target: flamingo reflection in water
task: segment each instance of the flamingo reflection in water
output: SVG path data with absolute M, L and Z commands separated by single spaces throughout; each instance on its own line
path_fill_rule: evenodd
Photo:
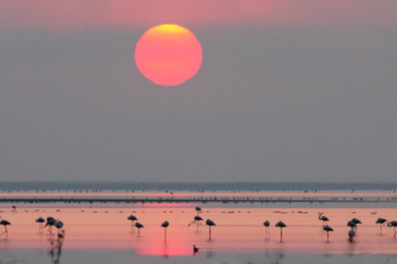
M 352 243 L 354 242 L 355 231 L 353 229 L 349 231 L 348 234 L 349 238 L 349 242 Z

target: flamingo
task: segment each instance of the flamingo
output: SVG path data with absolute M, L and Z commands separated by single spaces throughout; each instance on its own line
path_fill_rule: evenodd
M 61 229 L 63 226 L 64 225 L 62 221 L 58 220 L 57 219 L 54 225 L 57 229 Z
M 328 217 L 324 216 L 323 213 L 324 212 L 319 212 L 319 216 L 318 219 L 322 221 L 323 221 L 323 227 L 327 224 L 329 220 Z
M 356 229 L 356 225 L 357 226 L 355 222 L 351 221 L 348 221 L 347 224 L 347 226 L 351 227 L 351 229 L 352 231 L 355 227 Z
M 382 218 L 378 218 L 376 222 L 376 224 L 379 224 L 380 228 L 380 233 L 382 233 L 382 226 L 388 221 L 386 219 Z
M 265 227 L 265 235 L 269 235 L 270 234 L 269 225 L 270 227 L 270 223 L 267 219 L 263 224 Z
M 62 229 L 64 225 L 62 221 L 58 220 L 57 219 L 54 225 L 56 227 L 58 231 L 58 238 L 61 233 L 60 232 L 60 230 L 64 231 Z
M 8 236 L 8 234 L 7 225 L 11 225 L 12 224 L 8 221 L 4 219 L 0 221 L 0 225 L 3 225 L 5 230 L 2 234 L 4 234 L 5 232 L 7 238 Z
M 282 229 L 287 227 L 287 225 L 281 221 L 277 222 L 275 226 L 280 228 L 280 243 L 282 242 L 282 238 L 283 234 Z
M 329 232 L 333 232 L 334 231 L 330 226 L 326 225 L 323 227 L 323 230 L 327 232 L 327 244 L 329 241 Z
M 52 233 L 52 226 L 54 226 L 57 220 L 54 218 L 50 216 L 48 218 L 47 216 L 47 221 L 45 225 L 43 226 L 45 227 L 49 226 L 49 229 L 48 229 L 51 235 Z
M 169 227 L 169 222 L 168 221 L 164 221 L 161 225 L 162 228 L 164 228 L 164 239 L 165 243 L 167 239 L 166 232 L 168 225 Z
M 354 242 L 353 239 L 355 235 L 355 233 L 353 229 L 348 232 L 349 240 L 352 244 Z
M 212 220 L 208 219 L 206 221 L 206 225 L 210 226 L 209 227 L 209 241 L 211 241 L 211 226 L 216 226 L 216 225 Z
M 131 214 L 132 215 L 128 216 L 127 220 L 131 221 L 131 232 L 133 232 L 134 222 L 134 221 L 138 221 L 137 217 L 135 217 L 135 216 Z
M 394 221 L 391 221 L 388 223 L 387 224 L 388 227 L 393 227 L 394 229 L 394 237 L 396 237 L 396 233 L 397 221 L 393 220 Z
M 203 221 L 203 217 L 202 219 L 198 214 L 197 216 L 195 216 L 193 221 L 188 224 L 188 227 L 193 224 L 196 223 L 197 225 L 197 230 L 196 228 L 197 232 L 199 228 L 199 225 L 201 225 L 201 221 Z
M 39 232 L 42 232 L 43 228 L 43 224 L 45 221 L 45 219 L 41 217 L 38 218 L 34 221 L 37 223 L 39 223 Z
M 140 235 L 140 229 L 144 227 L 141 223 L 137 222 L 135 224 L 136 229 L 137 227 L 138 229 L 138 238 Z
M 362 223 L 359 219 L 355 218 L 353 218 L 350 220 L 356 224 L 355 229 L 357 232 L 357 224 L 362 224 Z
M 201 207 L 197 206 L 196 205 L 195 209 L 197 213 L 198 216 L 202 211 Z

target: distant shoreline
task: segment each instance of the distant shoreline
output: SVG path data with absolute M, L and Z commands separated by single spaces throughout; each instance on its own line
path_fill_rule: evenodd
M 337 191 L 307 192 L 306 191 L 294 192 L 277 192 L 267 191 L 253 192 L 243 191 L 239 192 L 231 191 L 185 192 L 173 192 L 167 191 L 153 192 L 149 191 L 133 192 L 110 192 L 94 191 L 90 192 L 86 191 L 82 192 L 78 191 L 50 192 L 9 192 L 0 192 L 0 203 L 7 204 L 21 203 L 28 204 L 45 204 L 54 203 L 77 204 L 101 204 L 112 203 L 116 204 L 120 203 L 129 204 L 162 204 L 183 204 L 200 203 L 204 204 L 208 203 L 215 204 L 237 204 L 241 203 L 270 204 L 281 203 L 285 204 L 298 203 L 315 203 L 319 204 L 330 203 L 374 203 L 372 204 L 383 203 L 393 204 L 397 203 L 397 197 L 395 192 L 375 191 L 363 191 L 359 192 Z
M 383 182 L 385 183 L 316 183 L 298 182 L 283 183 L 247 182 L 240 182 L 224 183 L 220 182 L 212 183 L 199 183 L 195 182 L 189 183 L 160 183 L 124 182 L 36 182 L 0 182 L 0 192 L 17 191 L 71 191 L 75 190 L 102 191 L 106 190 L 111 191 L 193 191 L 197 192 L 212 191 L 305 191 L 309 192 L 337 190 L 342 191 L 390 191 L 392 192 L 397 190 L 397 183 Z

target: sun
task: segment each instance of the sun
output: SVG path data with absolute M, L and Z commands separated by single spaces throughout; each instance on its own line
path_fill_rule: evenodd
M 144 77 L 156 84 L 166 86 L 173 86 L 182 84 L 194 76 L 199 71 L 202 61 L 202 50 L 200 42 L 191 31 L 181 26 L 174 24 L 163 24 L 151 28 L 145 32 L 136 44 L 135 53 L 135 60 L 137 67 Z

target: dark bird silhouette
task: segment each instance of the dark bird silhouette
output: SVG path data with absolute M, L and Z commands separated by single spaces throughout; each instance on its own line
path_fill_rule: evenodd
M 216 226 L 216 225 L 212 220 L 208 219 L 206 221 L 206 225 L 209 226 L 209 239 L 211 242 L 211 226 Z
M 356 225 L 357 226 L 355 222 L 351 221 L 348 221 L 347 224 L 347 226 L 351 227 L 352 231 L 355 227 L 356 229 Z
M 64 225 L 62 221 L 58 220 L 57 220 L 54 225 L 57 229 L 62 229 L 62 228 Z
M 6 234 L 7 237 L 8 235 L 8 231 L 7 226 L 12 224 L 8 221 L 4 219 L 0 221 L 0 225 L 3 225 L 5 230 L 2 234 Z
M 48 230 L 50 233 L 51 235 L 52 233 L 52 226 L 54 226 L 56 222 L 56 219 L 50 216 L 46 218 L 48 219 L 47 220 L 45 225 L 43 226 L 46 227 L 48 226 Z
M 265 227 L 265 236 L 271 235 L 270 234 L 270 228 L 269 230 L 270 223 L 267 219 L 263 224 Z
M 282 229 L 287 227 L 287 225 L 281 221 L 280 221 L 276 223 L 275 227 L 279 227 L 280 229 L 280 242 L 282 242 L 283 234 Z
M 194 254 L 198 252 L 199 251 L 199 247 L 198 249 L 194 244 L 193 246 L 193 252 Z
M 15 213 L 17 212 L 16 207 L 14 204 L 12 207 L 13 208 L 12 212 Z
M 137 222 L 135 224 L 136 229 L 137 227 L 138 229 L 138 238 L 140 235 L 140 229 L 144 227 L 141 223 Z
M 161 225 L 162 228 L 164 228 L 164 239 L 165 243 L 167 239 L 166 231 L 168 226 L 169 226 L 169 222 L 168 221 L 164 221 Z
M 379 224 L 380 228 L 380 233 L 382 233 L 382 226 L 388 221 L 386 219 L 382 218 L 378 218 L 376 222 L 376 224 Z
M 355 231 L 353 229 L 348 232 L 349 240 L 351 243 L 355 241 L 353 239 L 355 235 Z
M 195 209 L 197 213 L 198 216 L 202 211 L 201 207 L 197 206 L 196 205 Z
M 323 228 L 329 221 L 328 217 L 324 216 L 323 213 L 324 212 L 319 212 L 319 214 L 318 219 L 322 221 L 323 221 Z
M 199 229 L 199 225 L 203 224 L 201 222 L 203 221 L 203 217 L 202 219 L 199 215 L 196 216 L 194 216 L 194 220 L 188 224 L 188 227 L 191 225 L 196 223 L 197 229 L 196 227 L 197 232 Z
M 135 224 L 134 226 L 134 223 L 136 221 L 138 221 L 137 217 L 135 217 L 135 216 L 131 214 L 131 215 L 127 217 L 127 220 L 131 221 L 131 232 L 133 232 Z
M 397 221 L 394 220 L 387 223 L 388 228 L 389 227 L 393 227 L 394 229 L 394 237 L 396 237 L 396 233 Z
M 42 232 L 43 228 L 43 224 L 45 221 L 45 219 L 41 217 L 38 218 L 34 221 L 37 223 L 39 223 L 39 232 Z
M 329 227 L 331 226 L 325 225 L 323 228 L 323 230 L 327 232 L 327 242 L 329 242 L 329 232 L 333 232 L 334 231 L 333 228 Z
M 362 224 L 362 223 L 359 219 L 355 218 L 354 218 L 350 220 L 356 224 L 356 226 L 354 228 L 357 232 L 357 224 Z

